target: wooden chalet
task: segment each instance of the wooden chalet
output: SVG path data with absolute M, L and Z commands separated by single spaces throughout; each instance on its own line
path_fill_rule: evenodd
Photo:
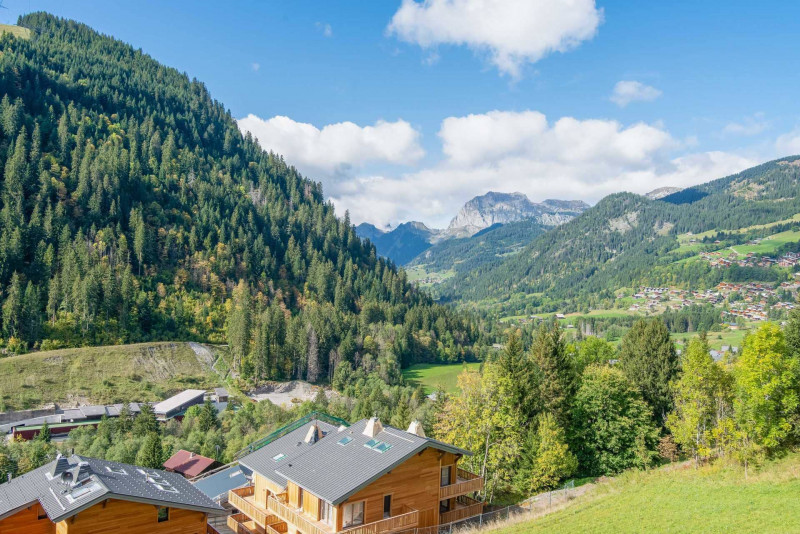
M 53 462 L 0 485 L 0 534 L 93 534 L 106 533 L 135 534 L 205 534 L 211 531 L 208 527 L 208 516 L 225 514 L 224 510 L 178 474 L 78 456 L 66 457 L 60 456 Z
M 460 468 L 459 460 L 469 452 L 425 436 L 420 424 L 416 421 L 406 430 L 385 426 L 376 418 L 360 420 L 351 426 L 335 426 L 320 420 L 311 421 L 240 459 L 240 465 L 252 471 L 251 484 L 228 492 L 228 503 L 239 511 L 228 517 L 228 527 L 238 534 L 377 534 L 435 526 L 482 514 L 484 504 L 470 497 L 483 489 L 483 479 Z

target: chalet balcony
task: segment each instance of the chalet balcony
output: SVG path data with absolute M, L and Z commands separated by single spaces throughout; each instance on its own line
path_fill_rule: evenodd
M 463 495 L 456 498 L 456 504 L 454 509 L 440 514 L 440 524 L 445 524 L 466 519 L 483 513 L 484 503 Z
M 325 523 L 311 519 L 300 511 L 273 496 L 268 497 L 266 509 L 254 501 L 254 487 L 250 486 L 229 491 L 228 502 L 243 513 L 230 516 L 228 526 L 238 534 L 286 534 L 288 522 L 304 534 L 333 534 L 336 530 Z M 420 521 L 420 512 L 405 506 L 398 515 L 378 521 L 346 528 L 341 531 L 347 534 L 380 534 L 417 527 Z M 237 528 L 231 526 L 232 521 L 237 524 Z
M 457 472 L 456 480 L 450 485 L 440 487 L 439 496 L 440 501 L 476 492 L 482 491 L 484 486 L 484 481 L 482 477 L 459 468 Z
M 381 534 L 406 529 L 415 528 L 420 523 L 420 512 L 407 506 L 403 506 L 402 513 L 379 521 L 351 527 L 343 529 L 342 532 L 346 534 Z

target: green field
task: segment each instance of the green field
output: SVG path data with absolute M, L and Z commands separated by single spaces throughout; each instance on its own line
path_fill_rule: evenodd
M 769 464 L 759 473 L 751 474 L 746 482 L 740 468 L 714 466 L 695 469 L 690 465 L 647 472 L 626 473 L 614 480 L 600 485 L 591 493 L 564 509 L 542 517 L 508 526 L 494 531 L 501 534 L 574 533 L 709 533 L 781 533 L 800 532 L 800 506 L 796 500 L 800 490 L 800 456 L 793 454 L 786 458 Z
M 447 392 L 452 393 L 458 391 L 458 386 L 457 379 L 459 374 L 467 369 L 477 371 L 480 367 L 481 363 L 464 363 L 460 364 L 416 364 L 402 371 L 405 379 L 422 385 L 427 395 L 441 387 Z
M 7 32 L 12 34 L 17 37 L 20 37 L 24 39 L 29 39 L 31 34 L 31 30 L 30 29 L 14 25 L 10 25 L 0 24 L 0 32 L 5 33 Z
M 772 255 L 784 244 L 800 241 L 800 231 L 789 231 L 782 232 L 763 238 L 760 243 L 752 245 L 736 245 L 730 248 L 741 256 L 751 253 L 758 255 Z
M 730 330 L 726 329 L 720 332 L 707 332 L 707 338 L 710 349 L 719 350 L 723 345 L 741 347 L 745 336 L 749 332 L 745 328 L 737 330 Z M 688 333 L 675 333 L 671 334 L 671 338 L 677 343 L 680 349 L 684 339 L 690 340 L 699 335 L 698 331 Z
M 455 270 L 451 269 L 439 272 L 437 271 L 428 272 L 423 264 L 409 267 L 405 268 L 405 269 L 409 282 L 419 282 L 422 287 L 433 285 L 431 282 L 422 283 L 421 280 L 430 277 L 437 282 L 441 282 L 456 275 L 455 274 Z
M 186 343 L 170 342 L 114 346 L 56 350 L 0 358 L 0 411 L 31 408 L 50 403 L 102 403 L 161 400 L 167 395 L 182 389 L 219 386 L 220 379 L 208 369 L 207 365 L 200 362 L 191 348 Z

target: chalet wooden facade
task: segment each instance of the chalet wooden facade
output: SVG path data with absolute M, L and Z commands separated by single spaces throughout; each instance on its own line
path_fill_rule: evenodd
M 222 515 L 225 511 L 195 488 L 180 475 L 118 463 L 73 456 L 68 459 L 60 456 L 55 462 L 0 485 L 0 534 L 94 534 L 107 533 L 136 534 L 207 534 L 209 514 Z
M 357 422 L 350 427 L 336 427 L 321 421 L 310 422 L 241 459 L 240 463 L 252 471 L 252 484 L 229 492 L 228 502 L 240 512 L 228 517 L 228 527 L 240 534 L 331 534 L 341 532 L 352 534 L 378 534 L 433 526 L 472 517 L 482 512 L 483 504 L 470 496 L 483 489 L 483 479 L 460 468 L 459 460 L 469 452 L 426 437 L 416 421 L 406 431 L 382 425 L 376 418 Z

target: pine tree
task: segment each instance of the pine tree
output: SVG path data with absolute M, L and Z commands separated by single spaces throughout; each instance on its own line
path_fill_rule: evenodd
M 663 321 L 657 317 L 649 320 L 637 320 L 622 341 L 619 354 L 620 367 L 632 383 L 638 388 L 646 402 L 651 406 L 655 420 L 661 426 L 673 406 L 673 397 L 670 385 L 679 372 L 679 361 L 674 344 Z
M 136 456 L 136 464 L 143 467 L 158 469 L 163 469 L 164 453 L 161 438 L 157 433 L 152 432 L 147 434 Z
M 240 280 L 238 284 L 234 289 L 231 304 L 226 325 L 227 336 L 231 354 L 233 358 L 235 368 L 239 369 L 245 357 L 249 352 L 249 348 L 251 332 L 251 303 L 250 290 L 244 280 Z
M 557 424 L 565 429 L 569 424 L 569 412 L 577 381 L 574 372 L 574 367 L 567 350 L 560 324 L 554 321 L 549 324 L 541 324 L 535 336 L 531 352 L 539 373 L 539 394 L 543 412 L 551 414 L 556 418 Z

